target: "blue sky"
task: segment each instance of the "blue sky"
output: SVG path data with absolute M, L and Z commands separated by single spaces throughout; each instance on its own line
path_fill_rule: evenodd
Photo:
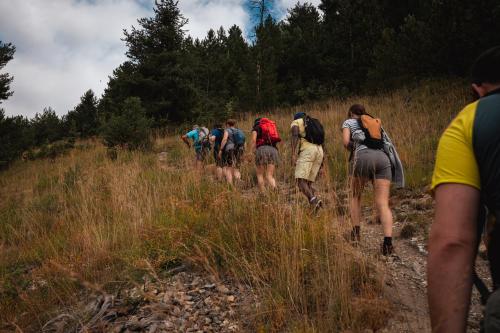
M 0 105 L 8 115 L 21 115 L 32 117 L 38 112 L 42 112 L 44 107 L 53 107 L 60 116 L 78 104 L 80 96 L 88 89 L 92 89 L 100 97 L 113 70 L 126 59 L 125 54 L 126 49 L 123 40 L 123 29 L 128 29 L 133 25 L 137 26 L 137 19 L 152 16 L 153 0 L 0 0 L 0 40 L 4 42 L 12 42 L 17 50 L 14 59 L 2 70 L 14 75 L 14 80 L 11 87 L 15 94 Z M 216 29 L 221 26 L 228 28 L 234 24 L 239 25 L 249 37 L 252 25 L 251 16 L 248 10 L 248 0 L 179 0 L 179 6 L 184 16 L 190 20 L 187 26 L 188 34 L 202 39 L 210 28 Z M 286 9 L 291 7 L 298 1 L 294 0 L 274 0 L 273 13 L 280 20 L 286 13 Z M 316 6 L 321 0 L 309 0 Z

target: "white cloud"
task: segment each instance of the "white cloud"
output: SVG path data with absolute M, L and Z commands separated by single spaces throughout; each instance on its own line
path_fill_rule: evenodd
M 286 15 L 286 14 L 288 10 L 289 9 L 293 7 L 299 2 L 302 4 L 305 3 L 309 3 L 317 7 L 321 2 L 321 0 L 277 0 L 276 2 L 280 12 Z
M 17 49 L 13 59 L 4 69 L 15 77 L 11 87 L 15 94 L 2 104 L 7 113 L 14 115 L 20 114 L 31 117 L 37 112 L 41 112 L 44 107 L 52 106 L 60 116 L 74 107 L 79 101 L 79 97 L 88 89 L 92 89 L 98 94 L 102 93 L 107 83 L 107 78 L 118 65 L 125 60 L 125 45 L 120 39 L 123 35 L 122 30 L 136 23 L 137 18 L 150 15 L 150 11 L 138 2 L 127 0 L 96 0 L 91 2 L 83 1 L 79 2 L 64 0 L 25 0 L 21 1 L 0 1 L 0 28 L 2 41 L 13 43 Z
M 102 93 L 113 70 L 126 59 L 124 54 L 126 50 L 125 44 L 121 39 L 123 35 L 123 29 L 129 29 L 133 25 L 137 26 L 137 19 L 152 16 L 153 0 L 24 0 L 20 1 L 0 0 L 0 39 L 5 42 L 12 42 L 17 49 L 13 60 L 7 64 L 5 71 L 13 75 L 14 79 L 11 87 L 15 94 L 0 105 L 10 115 L 22 115 L 31 117 L 51 105 L 59 115 L 64 114 L 78 103 L 81 95 L 88 89 L 93 89 L 98 96 Z M 185 30 L 194 37 L 203 38 L 210 28 L 218 29 L 222 25 L 226 30 L 235 23 L 244 30 L 250 20 L 244 6 L 247 0 L 179 0 L 179 6 L 184 16 L 190 20 Z M 296 0 L 277 0 L 280 8 L 292 7 Z M 320 0 L 311 0 L 314 5 Z
M 190 20 L 186 27 L 187 33 L 195 38 L 203 38 L 211 28 L 216 30 L 222 25 L 227 31 L 234 23 L 244 30 L 249 18 L 247 13 L 244 8 L 244 0 L 179 0 L 179 7 L 184 16 Z

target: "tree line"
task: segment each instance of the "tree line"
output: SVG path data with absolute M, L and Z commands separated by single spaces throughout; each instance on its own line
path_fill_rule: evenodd
M 235 25 L 227 29 L 210 30 L 203 39 L 194 39 L 186 33 L 187 19 L 182 15 L 176 0 L 156 0 L 153 16 L 139 19 L 138 25 L 124 31 L 123 39 L 127 46 L 127 60 L 113 71 L 103 95 L 98 100 L 91 91 L 84 94 L 79 104 L 64 117 L 58 118 L 50 108 L 30 120 L 20 117 L 7 117 L 0 113 L 1 145 L 9 141 L 14 156 L 27 147 L 71 136 L 82 137 L 102 134 L 110 145 L 125 144 L 130 141 L 129 147 L 145 146 L 145 141 L 135 140 L 122 131 L 145 133 L 150 126 L 159 127 L 191 121 L 209 122 L 252 111 L 260 112 L 282 106 L 291 106 L 336 96 L 364 93 L 374 93 L 417 82 L 422 78 L 467 76 L 470 64 L 481 51 L 500 43 L 500 3 L 495 0 L 476 2 L 460 0 L 322 0 L 318 8 L 308 3 L 297 3 L 280 22 L 270 15 L 274 0 L 252 0 L 256 25 L 247 39 L 243 34 L 243 30 Z M 0 43 L 0 69 L 14 56 L 14 46 Z M 0 74 L 0 100 L 10 97 L 9 85 L 12 79 L 8 74 Z M 0 148 L 0 160 L 11 160 L 3 152 L 6 148 Z

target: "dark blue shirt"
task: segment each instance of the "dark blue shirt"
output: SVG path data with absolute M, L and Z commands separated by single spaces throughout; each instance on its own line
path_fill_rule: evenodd
M 217 152 L 219 150 L 221 143 L 223 139 L 224 134 L 224 130 L 219 128 L 213 128 L 211 132 L 211 136 L 215 136 L 215 139 L 214 148 Z

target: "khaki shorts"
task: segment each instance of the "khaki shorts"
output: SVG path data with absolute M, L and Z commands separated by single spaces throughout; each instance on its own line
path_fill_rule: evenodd
M 317 176 L 323 162 L 324 153 L 322 147 L 318 145 L 312 145 L 307 147 L 300 151 L 297 161 L 295 171 L 295 179 L 305 179 L 312 182 L 316 180 Z

